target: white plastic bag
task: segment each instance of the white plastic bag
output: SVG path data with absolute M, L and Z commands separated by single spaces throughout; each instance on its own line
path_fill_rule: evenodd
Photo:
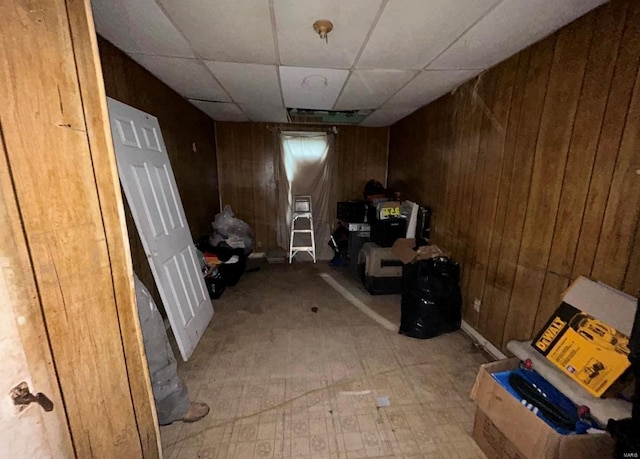
M 253 236 L 250 226 L 245 222 L 235 217 L 230 205 L 226 205 L 221 213 L 216 215 L 212 224 L 214 231 L 224 237 L 229 245 L 236 248 L 244 248 L 245 253 L 250 253 L 253 247 Z

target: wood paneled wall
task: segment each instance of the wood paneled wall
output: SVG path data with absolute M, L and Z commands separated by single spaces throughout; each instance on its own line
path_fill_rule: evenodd
M 94 458 L 111 457 L 160 457 L 157 424 L 135 300 L 121 197 L 110 135 L 106 102 L 89 0 L 36 0 L 28 2 L 0 2 L 0 136 L 2 147 L 0 183 L 4 205 L 11 203 L 2 221 L 14 235 L 12 243 L 19 252 L 2 258 L 3 281 L 13 284 L 14 279 L 22 284 L 24 297 L 11 298 L 11 307 L 23 314 L 17 322 L 29 354 L 40 353 L 43 367 L 32 369 L 34 379 L 22 374 L 33 392 L 49 392 L 40 382 L 43 372 L 56 376 L 61 397 L 53 390 L 54 411 L 42 413 L 45 431 L 68 430 L 72 445 L 64 444 L 64 457 Z M 41 448 L 37 456 L 57 455 L 46 447 L 47 440 L 23 429 L 24 437 L 13 441 L 32 442 Z M 40 333 L 33 333 L 42 320 L 47 328 Z M 22 349 L 10 349 L 18 356 Z M 12 421 L 20 424 L 20 416 Z
M 211 231 L 210 223 L 219 211 L 219 196 L 218 192 L 214 121 L 203 113 L 109 42 L 99 37 L 99 47 L 107 96 L 144 111 L 158 118 L 161 129 L 191 232 L 194 238 Z M 162 304 L 145 254 L 127 204 L 126 213 L 134 270 L 152 294 L 157 304 Z
M 279 130 L 325 130 L 326 127 L 281 124 L 216 122 L 217 150 L 219 169 L 220 191 L 223 206 L 229 204 L 238 217 L 246 221 L 254 231 L 257 249 L 261 251 L 277 249 L 276 236 L 276 222 L 278 210 L 277 191 L 277 173 L 279 149 Z M 361 198 L 365 183 L 372 178 L 385 182 L 387 165 L 388 128 L 366 128 L 350 126 L 340 126 L 334 142 L 338 200 Z M 335 204 L 331 204 L 330 210 L 334 212 Z
M 338 127 L 339 131 L 336 137 L 336 161 L 338 184 L 338 200 L 362 199 L 365 184 L 372 178 L 386 185 L 388 152 L 389 128 L 368 128 L 349 126 Z
M 389 185 L 434 209 L 434 242 L 450 250 L 463 267 L 461 285 L 464 298 L 464 318 L 495 345 L 503 348 L 510 339 L 527 339 L 542 326 L 557 305 L 562 291 L 579 275 L 585 275 L 637 296 L 640 285 L 640 72 L 640 3 L 630 0 L 613 0 L 495 67 L 442 98 L 392 126 L 390 140 Z M 481 299 L 480 313 L 473 310 L 474 299 Z

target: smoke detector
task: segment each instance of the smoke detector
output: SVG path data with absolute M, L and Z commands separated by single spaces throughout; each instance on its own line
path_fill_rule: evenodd
M 301 85 L 303 88 L 312 90 L 325 89 L 328 85 L 328 80 L 325 76 L 312 74 L 307 76 L 303 78 Z
M 328 43 L 328 35 L 333 29 L 333 25 L 331 21 L 324 19 L 320 19 L 314 22 L 313 27 L 314 31 L 318 34 L 320 38 L 324 40 Z

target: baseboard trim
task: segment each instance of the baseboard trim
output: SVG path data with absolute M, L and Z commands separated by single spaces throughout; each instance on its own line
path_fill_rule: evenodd
M 508 357 L 503 353 L 495 346 L 491 343 L 469 324 L 463 320 L 461 324 L 461 330 L 465 332 L 478 345 L 483 349 L 496 360 L 500 360 Z

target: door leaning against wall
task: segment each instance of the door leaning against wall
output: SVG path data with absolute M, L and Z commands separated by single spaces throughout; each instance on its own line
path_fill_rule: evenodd
M 157 118 L 113 99 L 108 98 L 109 115 L 120 180 L 130 208 L 166 312 L 183 359 L 187 361 L 213 316 L 213 308 L 204 282 L 186 218 Z

